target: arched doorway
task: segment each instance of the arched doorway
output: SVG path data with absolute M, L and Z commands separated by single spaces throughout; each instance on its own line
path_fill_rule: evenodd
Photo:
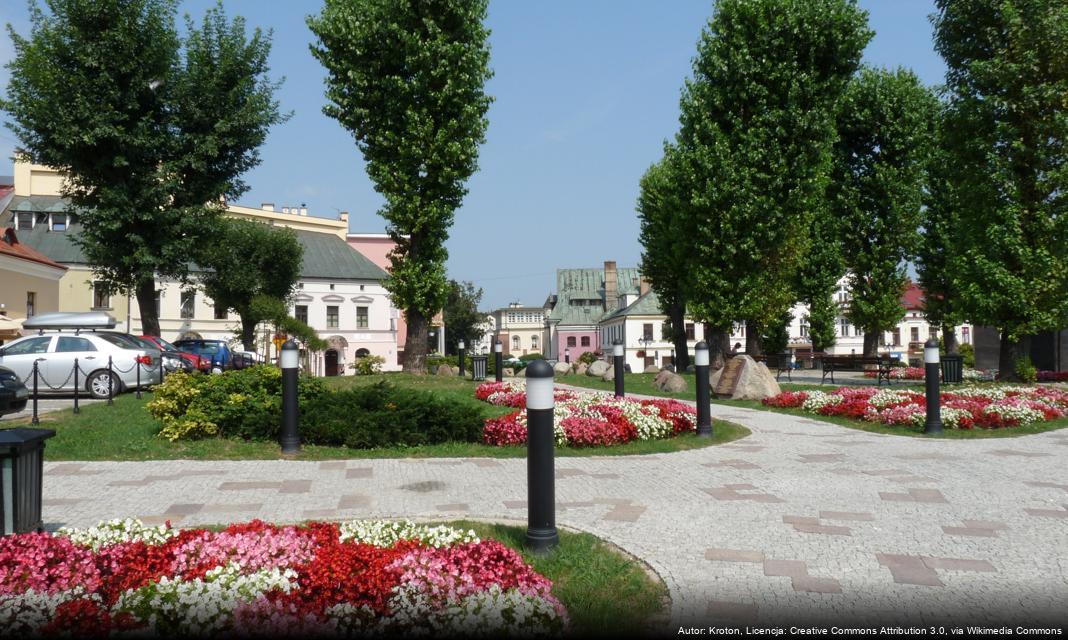
M 325 370 L 324 372 L 326 376 L 338 376 L 338 361 L 339 355 L 337 349 L 330 348 L 325 351 Z

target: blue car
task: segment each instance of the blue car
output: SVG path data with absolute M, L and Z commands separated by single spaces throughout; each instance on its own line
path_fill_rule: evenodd
M 190 339 L 175 340 L 173 344 L 180 351 L 191 353 L 211 362 L 211 371 L 233 369 L 233 355 L 226 342 L 219 340 Z

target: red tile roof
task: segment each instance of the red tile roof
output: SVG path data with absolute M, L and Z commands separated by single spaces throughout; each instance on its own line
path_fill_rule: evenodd
M 0 254 L 34 262 L 48 266 L 66 270 L 68 268 L 50 259 L 46 256 L 30 247 L 19 242 L 14 228 L 5 227 L 0 238 Z
M 924 309 L 925 305 L 925 293 L 917 284 L 910 282 L 901 298 L 901 303 L 905 306 L 906 310 L 914 310 L 919 311 Z

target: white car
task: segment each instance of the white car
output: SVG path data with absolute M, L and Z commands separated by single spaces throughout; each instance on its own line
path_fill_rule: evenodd
M 79 389 L 87 391 L 93 398 L 107 398 L 111 384 L 114 395 L 136 387 L 140 368 L 140 382 L 142 387 L 159 383 L 161 353 L 130 335 L 111 331 L 87 330 L 73 323 L 79 318 L 67 319 L 76 328 L 69 331 L 50 331 L 21 338 L 6 344 L 0 350 L 0 365 L 13 371 L 32 393 L 33 387 L 33 369 L 35 361 L 38 366 L 38 393 L 71 393 L 75 387 L 74 363 L 77 358 Z M 41 323 L 43 327 L 60 326 L 57 318 L 53 324 Z M 115 380 L 113 384 L 109 373 L 109 357 Z M 48 314 L 55 316 L 79 316 L 85 314 Z

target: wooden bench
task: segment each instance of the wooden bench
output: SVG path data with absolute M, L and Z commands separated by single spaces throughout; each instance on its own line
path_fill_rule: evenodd
M 781 354 L 768 354 L 757 356 L 753 360 L 765 363 L 769 369 L 773 367 L 777 369 L 776 378 L 777 382 L 783 372 L 787 373 L 788 379 L 792 382 L 791 373 L 793 369 L 792 354 L 787 353 Z
M 834 371 L 852 370 L 850 371 L 861 370 L 866 366 L 877 366 L 877 387 L 885 381 L 889 385 L 891 381 L 890 374 L 892 370 L 891 358 L 889 354 L 871 357 L 852 354 L 850 355 L 823 355 L 820 359 L 822 366 L 821 386 L 829 375 L 831 383 L 835 384 Z

